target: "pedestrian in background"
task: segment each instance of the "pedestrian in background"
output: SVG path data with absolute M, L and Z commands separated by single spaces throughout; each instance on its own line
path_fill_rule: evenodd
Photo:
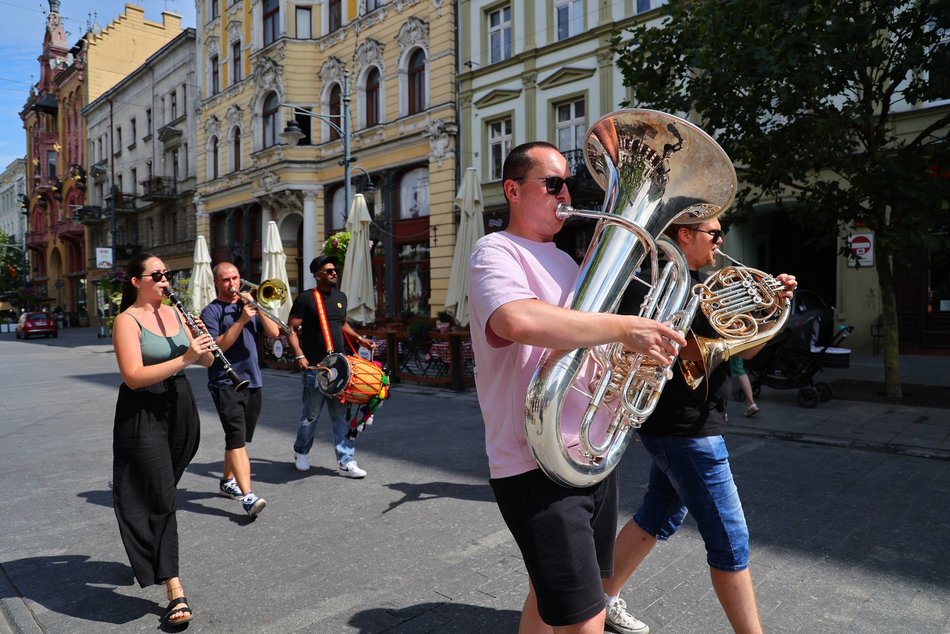
M 193 612 L 185 597 L 179 574 L 179 547 L 176 508 L 177 484 L 198 449 L 200 430 L 198 413 L 192 390 L 183 370 L 193 364 L 211 366 L 213 341 L 207 334 L 194 337 L 176 309 L 163 303 L 163 290 L 170 285 L 170 273 L 158 257 L 145 253 L 129 260 L 120 309 L 113 328 L 113 340 L 118 366 L 123 380 L 117 400 L 114 423 L 113 502 L 121 537 L 136 579 L 142 588 L 155 584 L 164 584 L 170 602 L 163 617 L 164 624 L 175 626 L 192 620 Z
M 741 356 L 737 355 L 729 358 L 729 364 L 730 374 L 736 379 L 745 398 L 746 406 L 744 416 L 749 417 L 753 416 L 758 413 L 760 409 L 755 402 L 754 395 L 750 380 L 746 372 L 744 365 L 744 361 Z

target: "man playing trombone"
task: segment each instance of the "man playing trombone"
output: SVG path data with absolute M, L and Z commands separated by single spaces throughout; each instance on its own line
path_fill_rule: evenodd
M 214 281 L 217 297 L 201 311 L 201 319 L 221 350 L 226 353 L 234 371 L 250 381 L 248 388 L 240 392 L 234 390 L 219 360 L 209 368 L 209 388 L 225 433 L 225 456 L 219 491 L 223 496 L 242 501 L 245 512 L 255 518 L 266 506 L 266 501 L 252 491 L 250 462 L 245 443 L 252 440 L 262 405 L 262 379 L 258 357 L 256 338 L 261 330 L 268 338 L 277 338 L 279 334 L 278 323 L 265 311 L 258 311 L 256 303 L 241 298 L 241 277 L 236 266 L 229 262 L 221 262 L 214 267 Z M 258 314 L 263 314 L 265 318 L 259 319 Z

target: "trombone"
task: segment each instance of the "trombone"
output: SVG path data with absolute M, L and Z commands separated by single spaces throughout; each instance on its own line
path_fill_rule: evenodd
M 252 306 L 260 313 L 275 323 L 286 334 L 290 334 L 291 328 L 276 315 L 275 311 L 287 300 L 288 292 L 286 284 L 277 277 L 263 281 L 258 285 L 241 278 L 241 288 L 230 287 L 229 290 L 240 297 L 244 301 Z M 248 287 L 257 293 L 258 301 L 249 293 L 244 291 L 244 287 Z

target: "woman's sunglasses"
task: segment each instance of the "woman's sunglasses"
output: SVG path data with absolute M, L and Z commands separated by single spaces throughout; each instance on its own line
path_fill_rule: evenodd
M 157 283 L 161 281 L 163 278 L 171 282 L 172 274 L 170 271 L 166 270 L 167 271 L 155 271 L 151 272 L 148 276 L 152 279 L 152 281 Z
M 569 193 L 573 191 L 573 188 L 576 183 L 576 177 L 572 176 L 565 179 L 558 176 L 548 176 L 546 177 L 516 177 L 511 180 L 522 181 L 527 179 L 534 180 L 540 180 L 544 181 L 547 193 L 555 196 L 560 193 L 564 185 L 567 185 Z

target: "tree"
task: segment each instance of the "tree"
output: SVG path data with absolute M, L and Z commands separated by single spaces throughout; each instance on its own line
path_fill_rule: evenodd
M 950 223 L 946 218 L 950 181 L 942 172 L 948 168 L 950 107 L 935 107 L 927 127 L 899 135 L 892 122 L 902 109 L 925 106 L 950 95 L 950 0 L 832 0 L 776 2 L 772 0 L 670 0 L 661 26 L 641 25 L 632 29 L 631 39 L 619 33 L 611 42 L 626 84 L 632 86 L 635 104 L 672 112 L 693 112 L 737 164 L 741 186 L 736 199 L 737 218 L 765 200 L 788 206 L 799 222 L 818 231 L 846 232 L 858 221 L 875 233 L 876 264 L 883 310 L 886 395 L 901 397 L 897 313 L 892 256 L 946 244 Z
M 23 254 L 21 248 L 15 244 L 10 236 L 0 229 L 0 297 L 13 297 L 22 290 L 23 282 Z

